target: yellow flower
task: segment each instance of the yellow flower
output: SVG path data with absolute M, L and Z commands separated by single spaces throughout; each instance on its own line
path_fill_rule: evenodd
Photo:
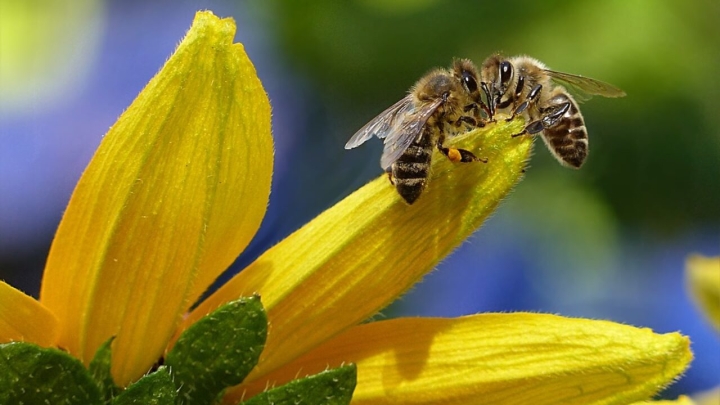
M 229 390 L 225 398 L 229 403 L 300 376 L 352 361 L 359 367 L 354 403 L 518 403 L 617 404 L 646 399 L 679 375 L 691 360 L 688 339 L 676 333 L 660 335 L 648 330 L 606 322 L 537 314 L 483 314 L 451 319 L 399 319 L 360 324 L 407 290 L 480 226 L 520 179 L 533 142 L 529 137 L 510 138 L 523 127 L 521 120 L 500 123 L 455 139 L 455 145 L 476 150 L 490 162 L 457 166 L 446 159 L 435 159 L 429 188 L 417 203 L 407 207 L 383 176 L 366 185 L 269 250 L 188 314 L 191 305 L 247 245 L 259 226 L 268 201 L 272 168 L 269 101 L 241 45 L 232 43 L 235 27 L 231 19 L 218 19 L 209 12 L 199 12 L 190 31 L 171 58 L 108 133 L 77 186 L 55 237 L 46 268 L 39 302 L 0 282 L 0 342 L 22 340 L 64 348 L 87 365 L 99 346 L 113 335 L 112 376 L 123 387 L 140 378 L 188 326 L 225 302 L 259 292 L 270 322 L 267 341 L 258 364 L 242 384 Z

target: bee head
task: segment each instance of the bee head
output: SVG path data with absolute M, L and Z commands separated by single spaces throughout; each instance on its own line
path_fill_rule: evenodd
M 476 66 L 468 59 L 458 59 L 453 62 L 453 68 L 452 66 L 453 75 L 461 84 L 464 90 L 474 99 L 479 98 L 479 88 L 478 79 L 479 77 Z
M 496 101 L 498 102 L 507 91 L 514 74 L 513 65 L 505 58 L 498 54 L 494 54 L 486 59 L 482 65 L 481 72 L 482 82 L 489 84 L 491 94 Z

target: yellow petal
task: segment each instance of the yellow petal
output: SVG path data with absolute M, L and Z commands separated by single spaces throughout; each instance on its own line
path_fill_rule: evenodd
M 272 163 L 269 101 L 241 44 L 232 44 L 236 26 L 231 19 L 220 20 L 209 12 L 199 12 L 189 32 L 170 59 L 109 131 L 76 187 L 53 243 L 42 283 L 41 300 L 61 321 L 60 344 L 87 364 L 98 347 L 111 336 L 118 335 L 113 344 L 112 372 L 118 384 L 124 385 L 139 377 L 159 358 L 185 310 L 207 285 L 234 260 L 258 229 L 268 201 Z
M 388 304 L 418 281 L 482 224 L 520 178 L 532 143 L 529 137 L 511 138 L 512 134 L 520 132 L 524 125 L 521 119 L 509 123 L 500 118 L 499 123 L 459 138 L 454 145 L 471 150 L 480 157 L 487 157 L 490 163 L 455 164 L 436 153 L 428 188 L 414 205 L 408 206 L 389 183 L 385 175 L 371 182 L 319 216 L 264 254 L 198 307 L 186 321 L 186 325 L 227 301 L 256 292 L 261 295 L 268 314 L 270 329 L 266 346 L 258 365 L 247 379 L 253 380 L 291 360 L 345 329 L 366 319 Z
M 348 362 L 357 363 L 358 379 L 352 404 L 501 404 L 505 405 L 580 404 L 624 404 L 648 398 L 670 382 L 686 369 L 692 357 L 687 338 L 677 333 L 663 334 L 610 322 L 566 318 L 553 315 L 517 313 L 513 314 L 484 314 L 453 319 L 431 318 L 404 318 L 361 325 L 350 329 L 262 380 L 236 387 L 227 397 L 229 403 L 243 395 L 247 398 L 269 386 L 278 385 L 296 376 L 310 374 Z
M 686 276 L 691 295 L 696 303 L 700 308 L 716 329 L 720 330 L 720 256 L 711 258 L 698 255 L 694 255 L 688 258 L 686 265 Z
M 56 317 L 41 304 L 33 298 L 16 289 L 0 280 L 0 344 L 15 341 L 22 341 L 34 343 L 46 347 L 55 345 L 58 332 L 58 322 Z

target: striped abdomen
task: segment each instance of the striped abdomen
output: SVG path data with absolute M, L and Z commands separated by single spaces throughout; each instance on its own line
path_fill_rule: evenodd
M 426 185 L 428 179 L 433 148 L 432 135 L 432 130 L 429 125 L 424 128 L 421 136 L 406 149 L 406 150 L 391 167 L 392 180 L 398 192 L 401 196 L 408 204 L 412 204 L 422 193 Z
M 543 110 L 548 110 L 569 102 L 570 106 L 562 117 L 554 124 L 548 127 L 543 130 L 543 138 L 547 146 L 558 160 L 564 165 L 574 168 L 578 168 L 582 165 L 586 158 L 588 153 L 588 136 L 584 120 L 574 99 L 568 94 L 560 92 L 547 101 L 547 105 L 543 106 Z

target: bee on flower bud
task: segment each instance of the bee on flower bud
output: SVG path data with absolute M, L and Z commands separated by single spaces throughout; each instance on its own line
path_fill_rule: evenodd
M 595 95 L 614 98 L 625 96 L 625 92 L 610 84 L 597 80 L 577 75 L 550 70 L 542 62 L 527 56 L 506 57 L 496 54 L 486 59 L 481 66 L 481 85 L 488 90 L 487 105 L 492 118 L 496 112 L 503 112 L 510 115 L 508 121 L 519 115 L 523 115 L 528 122 L 523 131 L 515 136 L 540 134 L 549 150 L 562 165 L 573 168 L 580 168 L 588 155 L 588 133 L 577 102 L 568 90 L 572 90 L 579 101 L 584 101 Z
M 374 136 L 384 140 L 384 148 L 380 163 L 382 168 L 389 174 L 391 182 L 399 194 L 408 204 L 412 204 L 420 197 L 428 182 L 432 154 L 435 147 L 451 161 L 466 163 L 486 160 L 477 157 L 468 150 L 444 146 L 445 139 L 485 125 L 490 111 L 482 99 L 478 71 L 471 61 L 464 59 L 454 61 L 451 69 L 436 69 L 423 76 L 410 90 L 406 96 L 371 120 L 353 135 L 345 145 L 345 149 L 352 149 L 362 144 Z M 481 110 L 486 113 L 483 117 Z

